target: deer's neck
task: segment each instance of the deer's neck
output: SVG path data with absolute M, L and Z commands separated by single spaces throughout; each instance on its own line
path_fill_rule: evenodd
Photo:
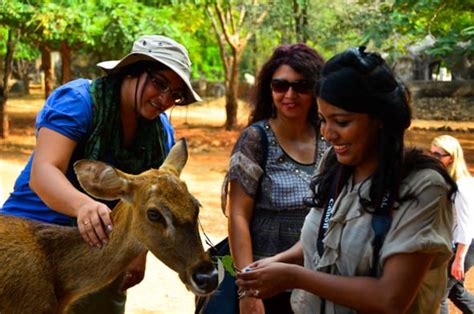
M 56 284 L 56 289 L 59 296 L 72 295 L 87 293 L 107 285 L 121 273 L 135 256 L 146 250 L 134 237 L 131 229 L 132 211 L 127 204 L 121 202 L 112 210 L 113 229 L 109 236 L 108 244 L 99 248 L 89 246 L 82 238 L 77 228 L 72 228 L 53 226 L 44 229 L 43 245 L 48 247 L 48 258 L 51 263 Z

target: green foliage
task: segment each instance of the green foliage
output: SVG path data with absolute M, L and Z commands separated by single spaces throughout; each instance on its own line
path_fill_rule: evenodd
M 236 275 L 236 271 L 235 271 L 233 259 L 231 255 L 226 255 L 224 256 L 217 256 L 217 257 L 221 262 L 224 267 L 224 268 L 231 276 L 235 277 Z
M 193 74 L 209 76 L 215 79 L 221 78 L 222 68 L 219 58 L 218 49 L 215 39 L 209 31 L 211 27 L 203 11 L 191 2 L 179 5 L 173 5 L 172 1 L 150 1 L 104 0 L 87 1 L 79 0 L 52 0 L 34 1 L 2 0 L 0 4 L 0 24 L 6 28 L 11 27 L 21 30 L 20 41 L 30 47 L 45 45 L 53 49 L 58 49 L 61 43 L 65 42 L 79 54 L 89 54 L 92 62 L 121 58 L 130 52 L 133 41 L 141 35 L 146 34 L 162 34 L 175 39 L 188 48 L 193 65 Z M 22 49 L 19 44 L 17 55 L 30 59 L 38 56 L 37 49 Z
M 252 25 L 243 25 L 242 34 L 251 29 L 255 34 L 249 42 L 250 49 L 245 50 L 240 67 L 240 73 L 254 73 L 270 55 L 275 47 L 284 43 L 295 43 L 299 37 L 296 32 L 298 20 L 303 17 L 307 19 L 307 24 L 302 25 L 308 37 L 308 44 L 314 47 L 327 58 L 351 46 L 367 45 L 370 49 L 388 53 L 391 58 L 406 54 L 409 46 L 421 41 L 426 35 L 431 34 L 436 40 L 435 45 L 424 52 L 430 55 L 447 61 L 473 54 L 474 46 L 474 0 L 393 0 L 389 1 L 307 0 L 261 0 L 256 4 L 250 0 L 220 1 L 223 7 L 233 5 L 239 9 L 245 8 L 248 15 L 256 16 L 263 10 L 268 10 L 268 15 L 259 29 L 252 29 Z M 11 28 L 20 30 L 20 37 L 15 54 L 15 58 L 30 60 L 38 56 L 38 47 L 44 45 L 57 50 L 62 43 L 67 43 L 77 55 L 87 55 L 90 63 L 120 58 L 127 54 L 136 38 L 144 34 L 162 34 L 175 39 L 188 49 L 192 63 L 193 77 L 205 77 L 209 80 L 222 80 L 224 73 L 217 39 L 205 6 L 218 0 L 124 0 L 0 0 L 0 53 L 5 54 L 6 31 Z M 233 19 L 238 22 L 241 10 L 233 10 Z
M 425 53 L 442 60 L 448 64 L 465 55 L 473 55 L 474 33 L 473 29 L 474 21 L 474 0 L 411 0 L 407 1 L 396 0 L 393 5 L 390 12 L 391 24 L 396 31 L 407 35 L 414 42 L 421 41 L 419 40 L 430 33 L 436 40 L 434 46 L 426 50 Z

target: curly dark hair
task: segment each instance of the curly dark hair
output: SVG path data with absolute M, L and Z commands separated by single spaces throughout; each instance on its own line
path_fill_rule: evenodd
M 396 80 L 390 68 L 379 54 L 365 52 L 365 47 L 349 49 L 333 57 L 327 62 L 322 71 L 322 76 L 319 86 L 319 97 L 332 104 L 350 112 L 367 113 L 371 118 L 379 119 L 383 124 L 378 136 L 377 148 L 378 152 L 378 166 L 374 173 L 359 186 L 359 197 L 362 185 L 372 179 L 369 196 L 370 200 L 360 197 L 362 206 L 370 212 L 379 209 L 386 192 L 390 192 L 390 205 L 397 201 L 401 201 L 414 197 L 408 194 L 403 200 L 399 199 L 399 192 L 401 181 L 412 171 L 416 169 L 431 168 L 440 173 L 451 186 L 450 195 L 455 191 L 456 185 L 442 165 L 435 159 L 425 155 L 419 150 L 405 151 L 404 142 L 404 135 L 411 122 L 411 112 L 409 104 L 410 96 L 408 89 L 401 83 Z M 340 164 L 337 160 L 335 153 L 331 151 L 326 160 L 323 171 L 311 181 L 311 188 L 315 193 L 309 202 L 311 206 L 323 207 L 326 203 L 329 196 L 333 178 L 337 177 L 339 172 L 344 174 L 343 178 L 347 178 L 353 172 L 353 167 Z
M 262 67 L 260 71 L 255 85 L 252 91 L 252 99 L 253 110 L 249 117 L 249 125 L 253 123 L 272 116 L 272 105 L 273 101 L 271 87 L 271 82 L 274 72 L 282 65 L 288 65 L 295 71 L 302 75 L 305 79 L 310 81 L 316 87 L 320 77 L 320 73 L 325 61 L 321 55 L 312 48 L 305 44 L 301 43 L 290 45 L 282 45 L 276 48 L 272 55 Z M 317 125 L 317 110 L 316 97 L 314 97 L 314 104 L 309 113 L 308 118 L 312 124 Z

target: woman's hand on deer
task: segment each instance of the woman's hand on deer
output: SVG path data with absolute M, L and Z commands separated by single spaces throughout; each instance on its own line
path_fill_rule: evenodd
M 112 221 L 110 215 L 111 211 L 105 204 L 92 200 L 83 204 L 82 205 L 77 212 L 77 221 L 79 230 L 83 239 L 90 245 L 100 248 L 108 243 L 108 234 L 112 229 Z

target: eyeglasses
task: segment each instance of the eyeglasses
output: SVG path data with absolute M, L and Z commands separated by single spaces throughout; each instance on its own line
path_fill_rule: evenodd
M 288 80 L 280 79 L 272 79 L 271 84 L 271 88 L 273 92 L 278 93 L 285 93 L 289 90 L 290 86 L 295 92 L 302 94 L 308 94 L 311 92 L 313 87 L 310 81 L 306 80 L 298 80 L 290 82 Z
M 165 93 L 169 93 L 174 103 L 178 105 L 184 103 L 185 99 L 186 99 L 183 91 L 181 90 L 171 90 L 170 85 L 170 83 L 168 79 L 159 73 L 153 73 L 150 69 L 145 72 L 147 73 L 150 80 L 153 84 L 160 92 Z
M 437 159 L 441 159 L 441 158 L 450 156 L 450 154 L 448 153 L 442 154 L 438 152 L 430 152 L 431 156 L 432 156 Z

